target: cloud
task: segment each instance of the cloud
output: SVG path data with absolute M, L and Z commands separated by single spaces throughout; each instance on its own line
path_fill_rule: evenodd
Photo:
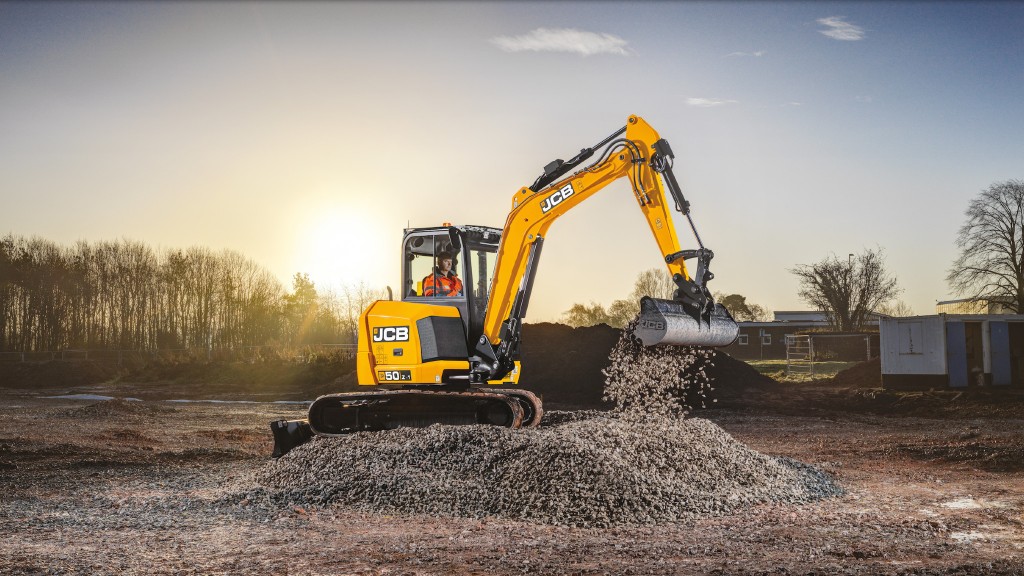
M 686 99 L 686 104 L 690 106 L 701 107 L 715 107 L 727 104 L 737 103 L 737 100 L 725 100 L 702 98 L 696 98 L 692 97 Z
M 734 52 L 726 55 L 726 57 L 743 57 L 747 56 L 760 57 L 767 53 L 763 50 L 752 52 Z
M 491 39 L 491 42 L 503 50 L 509 52 L 533 51 L 540 52 L 567 52 L 588 56 L 596 54 L 606 54 L 629 55 L 625 48 L 629 43 L 625 40 L 612 34 L 598 33 L 568 28 L 538 28 L 526 34 L 518 36 L 499 36 Z
M 873 101 L 873 97 L 869 95 L 859 95 L 854 97 L 854 100 L 858 102 L 865 103 L 872 103 Z
M 818 19 L 817 23 L 827 28 L 823 30 L 819 30 L 820 33 L 836 40 L 849 41 L 855 41 L 863 39 L 865 35 L 864 29 L 851 23 L 845 21 L 843 16 L 832 16 L 830 17 Z

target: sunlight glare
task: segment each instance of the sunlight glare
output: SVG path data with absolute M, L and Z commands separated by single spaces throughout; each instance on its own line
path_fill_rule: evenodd
M 343 207 L 335 206 L 310 215 L 303 239 L 297 247 L 296 262 L 299 266 L 297 271 L 307 273 L 319 289 L 340 289 L 345 286 L 353 286 L 363 282 L 369 285 L 378 284 L 387 267 L 386 248 L 378 242 L 380 234 L 373 226 L 373 218 L 360 207 Z

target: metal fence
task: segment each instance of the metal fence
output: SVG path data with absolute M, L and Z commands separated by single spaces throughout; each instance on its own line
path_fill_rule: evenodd
M 810 336 L 806 335 L 786 335 L 786 350 L 787 374 L 814 374 L 814 357 L 813 342 Z
M 815 363 L 830 362 L 858 362 L 872 359 L 880 354 L 877 344 L 878 338 L 869 334 L 809 334 L 807 335 L 786 335 L 786 346 L 787 374 L 815 374 Z

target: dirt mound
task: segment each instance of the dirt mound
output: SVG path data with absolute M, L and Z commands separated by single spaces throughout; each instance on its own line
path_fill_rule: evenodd
M 709 408 L 742 408 L 761 405 L 764 398 L 769 397 L 778 398 L 787 394 L 786 386 L 761 373 L 745 362 L 736 359 L 721 351 L 714 350 L 710 360 L 710 367 L 707 371 L 712 387 L 705 393 L 704 404 Z
M 881 367 L 881 359 L 879 357 L 863 362 L 859 363 L 837 373 L 831 380 L 831 384 L 836 387 L 859 388 L 882 388 Z
M 589 327 L 573 328 L 562 324 L 538 323 L 524 325 L 521 348 L 523 372 L 520 385 L 542 397 L 547 405 L 570 405 L 574 407 L 598 408 L 605 406 L 601 399 L 604 382 L 602 371 L 609 363 L 609 354 L 620 337 L 621 331 L 603 324 Z
M 801 503 L 841 494 L 841 489 L 819 470 L 791 460 L 763 455 L 741 444 L 716 425 L 705 420 L 650 417 L 638 419 L 591 413 L 582 418 L 553 418 L 559 423 L 525 431 L 483 426 L 441 426 L 355 434 L 332 438 L 317 438 L 265 466 L 256 476 L 257 487 L 234 494 L 234 501 L 261 499 L 312 506 L 341 503 L 375 511 L 470 517 L 494 516 L 558 525 L 594 527 L 666 523 L 697 517 L 720 515 L 761 502 Z
M 712 367 L 707 371 L 713 381 L 715 390 L 723 394 L 748 389 L 764 389 L 771 390 L 783 387 L 780 383 L 768 376 L 762 374 L 744 361 L 736 359 L 721 351 L 714 350 L 710 360 Z

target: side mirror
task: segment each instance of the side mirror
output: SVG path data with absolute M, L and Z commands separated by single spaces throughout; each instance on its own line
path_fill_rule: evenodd
M 451 226 L 448 230 L 450 241 L 452 248 L 456 251 L 461 252 L 462 246 L 461 238 L 461 234 L 457 227 Z

